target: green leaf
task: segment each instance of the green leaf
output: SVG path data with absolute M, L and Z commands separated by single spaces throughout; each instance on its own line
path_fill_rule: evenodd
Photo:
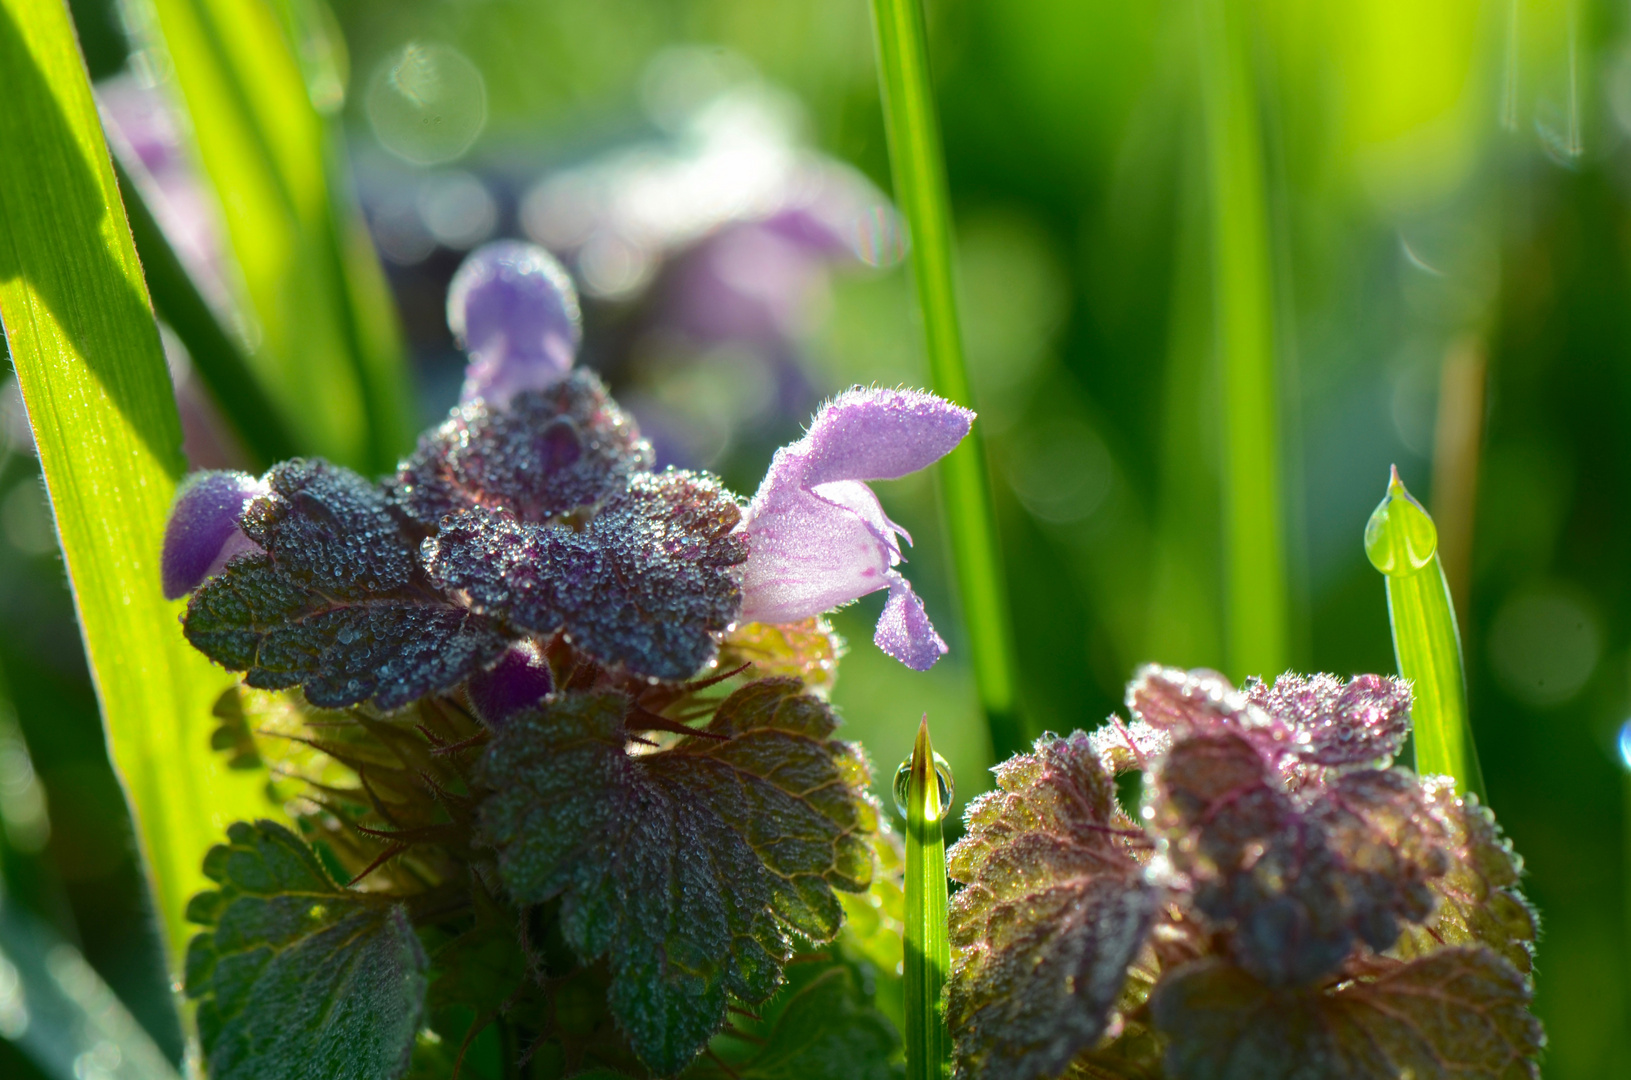
M 163 529 L 177 481 L 184 471 L 180 424 L 157 330 L 72 28 L 62 4 L 0 0 L 0 63 L 10 91 L 0 126 L 0 315 L 39 451 L 114 761 L 128 790 L 173 956 L 179 958 L 188 934 L 182 917 L 187 898 L 203 884 L 198 863 L 225 823 L 262 806 L 256 774 L 232 770 L 209 749 L 211 704 L 230 680 L 182 640 L 177 607 L 161 597 L 158 564 Z
M 1284 670 L 1289 652 L 1289 597 L 1280 474 L 1279 388 L 1275 352 L 1275 302 L 1263 141 L 1258 122 L 1259 107 L 1251 64 L 1252 6 L 1242 0 L 1199 0 L 1200 51 L 1199 84 L 1206 140 L 1206 170 L 1210 201 L 1214 332 L 1220 372 L 1224 456 L 1225 644 L 1229 672 L 1237 681 L 1249 675 L 1272 677 Z
M 957 953 L 948 997 L 959 1074 L 1002 1080 L 1028 1080 L 1059 1075 L 1075 1057 L 1101 1039 L 1127 981 L 1128 966 L 1144 944 L 1156 913 L 1157 895 L 1142 882 L 1142 868 L 1122 834 L 1133 825 L 1117 807 L 1114 782 L 1089 737 L 1079 731 L 1068 738 L 1043 736 L 1030 754 L 1012 759 L 997 770 L 999 790 L 982 795 L 967 810 L 968 834 L 951 850 L 951 877 L 966 884 L 952 903 L 951 934 Z
M 1395 651 L 1400 674 L 1412 682 L 1414 697 L 1412 713 L 1417 773 L 1451 775 L 1459 791 L 1473 793 L 1487 800 L 1469 717 L 1459 631 L 1449 589 L 1437 551 L 1437 530 L 1427 512 L 1406 490 L 1395 467 L 1385 496 L 1367 523 L 1364 542 L 1368 558 L 1385 577 Z
M 173 71 L 201 162 L 216 192 L 243 286 L 238 305 L 254 327 L 252 363 L 304 448 L 372 474 L 388 470 L 411 440 L 409 397 L 394 309 L 360 216 L 347 191 L 336 117 L 318 112 L 314 99 L 331 111 L 338 103 L 333 68 L 304 71 L 290 34 L 298 34 L 309 57 L 331 50 L 318 20 L 301 17 L 298 26 L 286 26 L 281 16 L 301 14 L 306 5 L 275 4 L 269 0 L 147 0 L 134 7 L 136 28 L 155 71 Z
M 199 1001 L 196 1021 L 212 1080 L 270 1080 L 314 1076 L 388 1080 L 407 1068 L 425 997 L 427 959 L 403 907 L 340 888 L 329 877 L 314 852 L 289 830 L 269 821 L 233 824 L 228 831 L 229 844 L 210 850 L 205 871 L 221 888 L 197 895 L 189 906 L 188 917 L 207 928 L 192 941 L 187 958 L 186 993 Z
M 886 1017 L 866 1003 L 850 971 L 842 966 L 828 967 L 790 997 L 754 1054 L 744 1060 L 730 1062 L 727 1069 L 712 1061 L 701 1061 L 685 1074 L 688 1080 L 731 1077 L 741 1080 L 892 1080 L 899 1072 L 892 1060 L 899 1051 L 900 1037 Z
M 91 1072 L 108 1080 L 178 1080 L 177 1071 L 78 951 L 62 940 L 51 928 L 12 903 L 0 902 L 0 1036 L 13 1042 L 54 1080 L 75 1080 Z
M 1352 982 L 1325 993 L 1276 993 L 1220 958 L 1206 957 L 1176 970 L 1158 986 L 1150 1002 L 1156 1024 L 1170 1039 L 1165 1068 L 1171 1080 L 1391 1080 L 1406 1076 L 1427 1080 L 1532 1080 L 1540 1075 L 1535 1059 L 1545 1041 L 1539 1023 L 1530 1013 L 1528 980 L 1487 948 L 1455 948 L 1386 969 L 1377 978 Z
M 837 721 L 829 707 L 790 678 L 753 682 L 729 696 L 700 735 L 655 752 L 631 754 L 624 722 L 631 702 L 621 693 L 559 694 L 538 712 L 520 715 L 493 736 L 477 775 L 492 792 L 479 807 L 480 833 L 498 853 L 500 874 L 513 898 L 526 905 L 562 897 L 561 926 L 568 942 L 585 961 L 608 955 L 613 975 L 610 1006 L 635 1049 L 653 1070 L 667 1074 L 685 1066 L 723 1022 L 728 998 L 760 1002 L 776 990 L 796 936 L 822 942 L 837 933 L 842 911 L 832 889 L 865 890 L 873 867 L 867 836 L 875 830 L 876 810 L 864 797 L 868 770 L 855 747 L 829 739 Z
M 895 196 L 905 215 L 911 236 L 910 261 L 933 389 L 944 398 L 963 406 L 973 406 L 958 314 L 953 274 L 952 218 L 929 65 L 923 0 L 872 0 L 879 73 Z M 993 751 L 998 762 L 1025 748 L 1016 697 L 1013 636 L 981 430 L 978 424 L 939 466 L 958 587 L 982 705 L 986 711 Z
M 924 714 L 910 760 L 906 787 L 905 910 L 903 941 L 907 1076 L 911 1080 L 936 1080 L 949 1075 L 951 1060 L 944 989 L 950 964 L 948 929 L 947 873 L 943 821 L 947 807 L 941 804 L 943 789 Z
M 1395 951 L 1406 958 L 1428 954 L 1445 945 L 1486 945 L 1526 975 L 1532 972 L 1535 942 L 1538 935 L 1538 916 L 1518 888 L 1524 862 L 1503 834 L 1491 811 L 1471 795 L 1457 797 L 1450 783 L 1424 781 L 1427 801 L 1446 832 L 1445 845 L 1453 857 L 1449 871 L 1429 882 L 1439 901 L 1433 915 L 1425 924 L 1408 926 Z

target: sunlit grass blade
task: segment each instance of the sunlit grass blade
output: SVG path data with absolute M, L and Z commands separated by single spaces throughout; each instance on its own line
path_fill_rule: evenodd
M 1406 490 L 1394 468 L 1386 495 L 1365 527 L 1365 548 L 1370 561 L 1384 574 L 1399 674 L 1413 683 L 1413 733 L 1417 773 L 1451 775 L 1458 789 L 1488 801 L 1468 715 L 1461 645 L 1454 608 L 1438 551 L 1438 533 L 1430 516 Z
M 904 964 L 905 1035 L 908 1080 L 942 1080 L 950 1075 L 950 1047 L 942 993 L 949 969 L 948 904 L 942 793 L 926 717 L 921 722 L 910 763 L 906 795 L 906 860 Z
M 256 472 L 299 453 L 299 449 L 275 405 L 264 392 L 242 348 L 222 324 L 180 260 L 145 203 L 138 186 L 115 155 L 114 164 L 135 244 L 156 309 L 186 348 L 194 368 L 219 411 L 252 457 Z
M 15 1043 L 38 1068 L 56 1080 L 84 1080 L 92 1076 L 118 1080 L 179 1080 L 178 1072 L 79 952 L 46 925 L 0 896 L 0 1035 Z
M 1201 37 L 1200 92 L 1203 104 L 1210 211 L 1216 347 L 1220 365 L 1222 398 L 1225 577 L 1226 590 L 1225 643 L 1228 673 L 1237 680 L 1250 674 L 1271 678 L 1283 671 L 1288 661 L 1288 596 L 1279 446 L 1280 437 L 1272 265 L 1263 147 L 1251 70 L 1246 6 L 1239 0 L 1199 0 Z
M 243 287 L 242 303 L 259 339 L 251 361 L 305 449 L 367 471 L 386 471 L 411 442 L 410 397 L 396 322 L 382 274 L 351 199 L 337 189 L 344 181 L 334 148 L 338 130 L 316 105 L 332 110 L 340 101 L 336 80 L 304 68 L 289 35 L 296 28 L 305 38 L 319 31 L 311 19 L 289 28 L 279 16 L 296 10 L 261 0 L 131 0 L 141 43 L 152 53 L 154 70 L 172 71 L 204 169 L 216 192 Z
M 910 229 L 910 265 L 921 319 L 933 390 L 950 401 L 972 407 L 954 284 L 951 212 L 930 75 L 922 0 L 873 0 L 878 62 L 895 195 Z M 1011 625 L 982 437 L 977 424 L 968 438 L 939 465 L 956 574 L 978 687 L 987 717 L 993 751 L 998 762 L 1024 750 L 1026 742 L 1017 708 Z
M 10 90 L 0 129 L 0 315 L 38 449 L 113 758 L 129 794 L 174 964 L 178 964 L 189 932 L 182 916 L 187 899 L 204 884 L 202 856 L 229 821 L 265 812 L 260 773 L 231 770 L 210 748 L 210 705 L 231 680 L 184 642 L 177 607 L 161 597 L 158 565 L 163 526 L 183 468 L 180 426 L 160 340 L 85 72 L 64 4 L 0 0 L 0 65 Z

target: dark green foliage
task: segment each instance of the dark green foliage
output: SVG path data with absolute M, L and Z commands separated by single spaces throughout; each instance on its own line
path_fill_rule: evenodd
M 444 423 L 421 438 L 414 455 L 405 462 L 389 487 L 395 504 L 422 527 L 433 530 L 444 516 L 464 507 L 483 506 L 507 510 L 524 521 L 539 522 L 596 504 L 622 490 L 632 475 L 651 470 L 653 454 L 631 420 L 609 397 L 594 373 L 579 369 L 550 388 L 517 393 L 506 409 L 495 409 L 480 400 L 456 408 Z
M 712 1080 L 729 1077 L 738 1080 L 892 1080 L 900 1074 L 899 1066 L 890 1062 L 899 1050 L 900 1037 L 886 1018 L 864 1000 L 850 971 L 840 964 L 825 968 L 788 998 L 755 1051 L 747 1058 L 724 1065 L 712 1060 L 701 1060 L 684 1074 L 686 1080 Z
M 197 895 L 187 909 L 189 919 L 206 927 L 191 943 L 186 960 L 186 993 L 198 1001 L 197 1026 L 213 1080 L 278 1080 L 309 1077 L 394 1078 L 405 1070 L 420 1018 L 426 987 L 426 957 L 402 906 L 339 888 L 327 875 L 313 852 L 297 836 L 273 822 L 235 823 L 228 831 L 229 844 L 213 848 L 204 870 L 221 888 Z
M 1131 855 L 1125 835 L 1132 823 L 1117 809 L 1113 781 L 1083 733 L 1064 739 L 1044 736 L 1031 754 L 1012 759 L 998 769 L 998 790 L 979 797 L 966 811 L 968 834 L 954 849 L 948 868 L 951 877 L 966 884 L 951 902 L 951 942 L 958 951 L 949 986 L 949 1023 L 956 1034 L 955 1053 L 959 1074 L 1004 1080 L 1056 1075 L 1103 1034 L 1112 1008 L 1123 989 L 1127 968 L 1144 942 L 1156 907 L 1156 894 L 1142 884 L 1142 867 Z
M 477 507 L 451 515 L 425 547 L 425 563 L 435 585 L 466 598 L 471 609 L 545 636 L 564 629 L 578 646 L 608 663 L 619 663 L 640 674 L 682 680 L 697 671 L 716 651 L 712 634 L 726 629 L 742 604 L 739 566 L 747 557 L 746 544 L 732 532 L 741 517 L 735 499 L 712 478 L 671 470 L 658 475 L 638 474 L 582 529 L 520 521 L 507 512 Z
M 629 754 L 625 721 L 631 702 L 621 693 L 559 694 L 539 712 L 517 716 L 494 737 L 481 762 L 479 781 L 494 792 L 480 807 L 480 834 L 498 853 L 500 875 L 512 897 L 526 905 L 561 897 L 560 924 L 566 940 L 586 962 L 605 955 L 611 966 L 610 1008 L 638 1054 L 660 1074 L 683 1068 L 724 1021 L 727 1000 L 762 1001 L 776 989 L 796 939 L 823 941 L 837 933 L 842 911 L 832 889 L 864 890 L 873 864 L 866 836 L 875 829 L 875 810 L 863 796 L 867 770 L 853 747 L 829 739 L 836 722 L 828 706 L 788 679 L 756 682 L 729 696 L 700 735 L 653 753 Z
M 1219 957 L 1208 957 L 1171 973 L 1151 997 L 1151 1013 L 1170 1039 L 1165 1066 L 1171 1080 L 1382 1080 L 1386 1078 L 1525 1080 L 1540 1075 L 1533 1059 L 1544 1043 L 1539 1024 L 1529 1013 L 1530 988 L 1519 972 L 1485 948 L 1449 948 L 1411 962 L 1386 964 L 1375 978 L 1315 994 L 1279 994 Z

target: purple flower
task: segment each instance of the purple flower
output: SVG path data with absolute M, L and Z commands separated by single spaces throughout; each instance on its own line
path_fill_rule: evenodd
M 161 579 L 165 599 L 179 599 L 219 572 L 235 557 L 263 550 L 239 528 L 240 517 L 254 499 L 269 493 L 265 481 L 237 471 L 209 471 L 194 474 L 183 483 L 167 524 L 161 559 Z
M 466 685 L 466 692 L 470 703 L 479 718 L 490 727 L 500 727 L 516 714 L 538 705 L 555 688 L 549 666 L 535 642 L 528 640 L 512 646 L 492 668 L 472 676 Z
M 450 284 L 447 305 L 448 325 L 471 356 L 461 394 L 461 403 L 482 399 L 501 409 L 520 391 L 546 388 L 565 376 L 572 367 L 582 336 L 578 298 L 569 276 L 559 262 L 542 247 L 518 241 L 498 241 L 479 248 L 464 261 Z
M 804 438 L 778 451 L 744 518 L 743 529 L 750 545 L 743 585 L 742 621 L 772 623 L 799 622 L 887 586 L 890 595 L 874 633 L 877 646 L 914 670 L 928 670 L 947 650 L 907 580 L 895 568 L 902 560 L 899 538 L 907 533 L 888 519 L 866 481 L 898 478 L 926 467 L 952 450 L 968 432 L 975 413 L 921 391 L 856 388 L 839 395 L 819 411 Z

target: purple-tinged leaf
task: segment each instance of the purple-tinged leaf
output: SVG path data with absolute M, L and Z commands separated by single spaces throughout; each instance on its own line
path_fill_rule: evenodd
M 1133 718 L 1174 736 L 1235 732 L 1265 752 L 1276 753 L 1294 738 L 1289 726 L 1254 706 L 1241 691 L 1235 689 L 1220 673 L 1204 669 L 1188 670 L 1148 665 L 1139 670 L 1127 689 L 1126 703 Z
M 521 521 L 502 511 L 471 509 L 451 516 L 424 546 L 424 562 L 435 585 L 464 597 L 471 609 L 544 636 L 564 629 L 576 645 L 607 664 L 620 664 L 637 673 L 669 680 L 691 677 L 715 654 L 715 635 L 735 620 L 740 606 L 740 565 L 746 557 L 744 542 L 734 529 L 741 515 L 733 497 L 711 477 L 671 470 L 661 474 L 639 474 L 581 530 Z
M 167 522 L 161 560 L 162 591 L 167 600 L 179 599 L 222 570 L 235 557 L 261 550 L 239 527 L 241 516 L 252 501 L 269 490 L 262 481 L 239 471 L 212 471 L 192 474 L 182 486 Z
M 1113 782 L 1088 736 L 1079 732 L 1066 739 L 1045 735 L 1031 752 L 998 767 L 998 790 L 979 797 L 965 812 L 969 832 L 949 853 L 949 875 L 966 885 L 952 900 L 950 933 L 955 952 L 949 991 L 948 1019 L 954 1033 L 957 1076 L 998 1080 L 1032 1080 L 1059 1075 L 1076 1056 L 1103 1036 L 1133 960 L 1144 943 L 1156 913 L 1156 892 L 1143 884 L 1141 869 L 1124 836 L 1133 825 L 1117 807 Z
M 1328 673 L 1305 676 L 1288 673 L 1277 678 L 1272 686 L 1251 679 L 1245 688 L 1247 700 L 1297 732 L 1292 749 L 1301 757 L 1318 765 L 1337 766 L 1363 764 L 1396 756 L 1410 733 L 1410 685 L 1400 678 L 1361 674 L 1346 683 Z
M 564 378 L 572 367 L 582 336 L 581 319 L 576 291 L 564 267 L 543 247 L 508 239 L 484 245 L 465 258 L 448 287 L 447 316 L 449 328 L 472 356 L 461 393 L 461 404 L 482 398 L 495 408 L 505 408 L 515 394 L 528 390 L 541 390 Z
M 1287 793 L 1267 761 L 1243 735 L 1224 733 L 1192 736 L 1176 742 L 1159 766 L 1148 798 L 1152 827 L 1168 840 L 1170 867 L 1191 890 L 1195 910 L 1218 930 L 1235 962 L 1262 982 L 1275 987 L 1309 986 L 1339 969 L 1359 940 L 1379 951 L 1392 946 L 1400 931 L 1400 920 L 1423 920 L 1433 907 L 1426 880 L 1447 870 L 1448 860 L 1438 842 L 1442 834 L 1426 811 L 1419 788 L 1406 773 L 1369 771 L 1347 774 L 1307 806 Z
M 1545 1042 L 1539 1023 L 1528 1011 L 1530 992 L 1526 979 L 1492 951 L 1479 948 L 1449 948 L 1416 960 L 1387 967 L 1378 977 L 1344 983 L 1334 990 L 1298 993 L 1276 992 L 1220 957 L 1206 957 L 1171 973 L 1156 989 L 1149 1003 L 1155 1022 L 1169 1040 L 1165 1068 L 1171 1080 L 1439 1080 L 1534 1080 L 1540 1075 L 1535 1059 Z
M 867 768 L 855 748 L 829 739 L 837 722 L 829 707 L 790 678 L 751 683 L 725 700 L 706 729 L 718 738 L 690 738 L 657 752 L 629 754 L 624 720 L 630 703 L 622 694 L 556 694 L 540 711 L 520 713 L 495 734 L 479 766 L 479 780 L 492 791 L 479 808 L 480 835 L 498 854 L 500 877 L 516 900 L 530 905 L 561 896 L 561 926 L 571 947 L 586 961 L 608 956 L 612 974 L 610 1006 L 634 1048 L 654 1071 L 667 1075 L 684 1066 L 723 1023 L 728 999 L 761 1001 L 777 989 L 796 934 L 814 942 L 837 933 L 842 911 L 832 889 L 864 890 L 870 880 L 876 809 L 864 795 Z
M 1505 837 L 1490 810 L 1479 803 L 1475 795 L 1457 797 L 1450 777 L 1433 777 L 1422 780 L 1423 796 L 1436 820 L 1445 831 L 1444 847 L 1452 854 L 1449 871 L 1429 882 L 1439 901 L 1431 918 L 1421 925 L 1407 927 L 1397 946 L 1397 953 L 1405 958 L 1430 954 L 1445 945 L 1483 945 L 1492 949 L 1525 975 L 1531 973 L 1539 918 L 1519 888 L 1524 863 Z
M 595 374 L 580 370 L 544 389 L 520 392 L 503 409 L 479 400 L 456 407 L 441 425 L 422 436 L 413 455 L 404 462 L 389 487 L 394 505 L 423 528 L 433 530 L 443 517 L 459 509 L 478 506 L 506 510 L 527 522 L 541 522 L 595 505 L 624 488 L 631 476 L 650 471 L 654 455 L 631 419 L 614 403 Z
M 189 642 L 223 666 L 246 673 L 245 682 L 262 690 L 302 686 L 312 705 L 339 709 L 371 699 L 382 709 L 395 709 L 427 694 L 449 688 L 494 661 L 508 642 L 494 622 L 449 604 L 420 585 L 411 540 L 402 531 L 380 491 L 357 474 L 325 462 L 296 460 L 278 466 L 268 473 L 269 492 L 253 501 L 242 516 L 242 529 L 265 553 L 239 556 L 192 595 L 183 624 Z

